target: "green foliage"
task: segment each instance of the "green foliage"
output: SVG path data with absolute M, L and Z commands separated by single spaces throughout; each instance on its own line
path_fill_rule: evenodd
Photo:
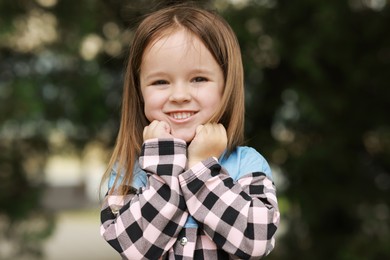
M 373 11 L 373 6 L 365 6 L 363 1 L 308 1 L 281 1 L 272 6 L 265 6 L 258 3 L 270 1 L 255 1 L 238 11 L 233 8 L 228 9 L 225 15 L 237 30 L 248 74 L 262 74 L 263 80 L 259 83 L 247 76 L 250 99 L 254 102 L 248 106 L 249 136 L 255 137 L 249 142 L 261 150 L 271 162 L 281 167 L 284 184 L 279 194 L 286 203 L 282 204 L 282 222 L 288 230 L 279 238 L 277 247 L 270 257 L 276 259 L 289 259 L 297 257 L 301 259 L 384 259 L 390 256 L 389 251 L 384 245 L 389 244 L 390 132 L 388 112 L 390 93 L 388 88 L 390 63 L 390 38 L 386 30 L 390 17 L 390 6 L 386 5 Z M 272 50 L 263 46 L 261 38 L 271 37 Z M 253 33 L 253 24 L 261 28 Z M 275 53 L 277 63 L 271 62 Z

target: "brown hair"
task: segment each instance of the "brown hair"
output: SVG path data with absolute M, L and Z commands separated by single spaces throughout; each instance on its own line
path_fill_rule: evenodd
M 140 87 L 139 75 L 144 50 L 152 42 L 178 28 L 183 28 L 199 38 L 214 57 L 216 61 L 221 67 L 223 72 L 225 83 L 221 104 L 218 110 L 210 120 L 210 122 L 218 122 L 223 124 L 227 131 L 228 143 L 228 154 L 237 146 L 243 143 L 244 127 L 244 101 L 243 68 L 239 44 L 233 31 L 226 21 L 215 13 L 198 7 L 186 5 L 174 5 L 152 13 L 143 20 L 136 30 L 131 48 L 125 76 L 122 103 L 121 123 L 115 147 L 109 163 L 107 172 L 103 175 L 103 180 L 107 179 L 114 164 L 118 162 L 118 172 L 114 187 L 118 181 L 120 172 L 125 172 L 118 194 L 126 194 L 131 183 L 134 164 L 139 155 L 143 141 L 143 130 L 149 123 L 144 113 L 144 105 Z

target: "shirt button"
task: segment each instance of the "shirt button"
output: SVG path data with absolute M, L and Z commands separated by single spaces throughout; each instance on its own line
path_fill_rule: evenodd
M 111 210 L 114 215 L 117 215 L 119 213 L 119 209 L 115 207 L 114 206 Z
M 185 246 L 187 244 L 188 240 L 186 237 L 182 237 L 180 240 L 180 244 L 183 246 Z

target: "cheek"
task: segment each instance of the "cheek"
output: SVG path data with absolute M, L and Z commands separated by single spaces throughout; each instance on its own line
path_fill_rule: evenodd
M 147 119 L 151 122 L 154 120 L 161 120 L 159 117 L 160 114 L 162 110 L 161 98 L 155 95 L 150 95 L 146 97 L 148 98 L 144 98 L 144 113 Z
M 150 110 L 148 106 L 147 103 L 144 103 L 144 113 L 146 117 L 150 122 L 154 120 L 151 119 Z
M 222 98 L 220 94 L 221 93 L 212 93 L 208 92 L 210 93 L 205 94 L 203 98 L 204 101 L 206 106 L 210 109 L 208 110 L 212 110 L 216 113 L 221 104 Z
M 153 115 L 154 113 L 153 102 L 147 101 L 145 101 L 144 106 L 144 112 L 147 119 L 151 122 L 154 120 Z
M 213 97 L 211 100 L 209 95 L 208 105 L 209 109 L 208 108 L 210 117 L 213 117 L 217 115 L 218 114 L 220 114 L 220 110 L 222 105 L 222 98 L 220 94 L 219 93 L 215 93 L 214 99 Z
M 146 117 L 150 122 L 152 121 L 150 117 L 150 113 L 152 110 L 152 109 L 151 105 L 153 104 L 150 100 L 150 98 L 147 93 L 144 92 L 146 91 L 142 91 L 144 111 L 144 113 Z

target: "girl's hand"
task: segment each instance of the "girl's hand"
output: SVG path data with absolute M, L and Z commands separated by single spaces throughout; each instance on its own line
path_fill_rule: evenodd
M 214 157 L 219 158 L 222 153 L 223 153 L 227 146 L 227 136 L 225 128 L 222 124 L 210 123 L 206 123 L 208 124 L 198 126 L 196 130 L 195 136 L 188 148 L 188 168 L 190 168 L 197 163 L 210 157 Z
M 173 138 L 173 137 L 170 133 L 171 130 L 169 124 L 163 121 L 159 121 L 155 120 L 154 121 L 144 128 L 143 135 L 143 140 L 145 141 L 149 139 L 158 138 Z

